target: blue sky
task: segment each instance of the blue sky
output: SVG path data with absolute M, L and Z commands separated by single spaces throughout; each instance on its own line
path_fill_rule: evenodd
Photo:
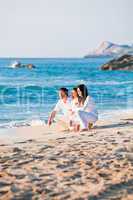
M 105 40 L 117 43 L 133 43 L 133 28 L 132 24 L 133 18 L 133 0 L 0 0 L 0 57 L 8 56 L 23 57 L 80 57 L 86 54 L 90 50 L 92 50 Z

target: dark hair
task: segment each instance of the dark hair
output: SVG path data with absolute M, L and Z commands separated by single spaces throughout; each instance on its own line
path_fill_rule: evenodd
M 77 88 L 75 87 L 71 90 L 74 91 L 75 91 L 77 95 L 77 96 L 79 100 L 79 94 L 78 96 Z M 73 97 L 72 96 L 72 98 L 73 98 Z
M 87 87 L 83 84 L 81 84 L 76 87 L 79 88 L 82 94 L 82 102 L 84 103 L 88 95 L 88 92 Z
M 77 88 L 75 87 L 71 90 L 75 90 L 73 91 L 77 92 Z
M 68 89 L 64 87 L 60 88 L 59 90 L 63 91 L 66 95 L 67 97 L 68 95 Z
M 78 95 L 77 88 L 78 87 L 74 87 L 73 89 L 77 94 L 78 102 L 81 103 L 82 102 L 82 98 Z

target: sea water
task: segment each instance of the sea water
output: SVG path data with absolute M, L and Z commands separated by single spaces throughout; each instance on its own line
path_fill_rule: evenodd
M 118 112 L 121 110 L 128 110 L 133 108 L 133 72 L 125 71 L 101 71 L 100 69 L 101 65 L 107 62 L 110 58 L 90 58 L 86 59 L 74 58 L 60 58 L 56 59 L 52 58 L 51 59 L 35 58 L 16 58 L 12 59 L 8 58 L 1 58 L 0 61 L 0 128 L 4 128 L 9 127 L 30 125 L 30 122 L 36 121 L 36 122 L 40 121 L 41 122 L 47 120 L 49 114 L 55 105 L 58 99 L 58 89 L 61 87 L 67 87 L 69 90 L 69 95 L 71 95 L 71 89 L 79 84 L 85 83 L 88 88 L 90 94 L 94 98 L 100 117 L 106 116 L 111 117 L 111 112 Z M 20 68 L 16 69 L 11 68 L 11 63 L 16 60 L 19 61 L 23 64 L 33 63 L 36 67 L 35 69 Z

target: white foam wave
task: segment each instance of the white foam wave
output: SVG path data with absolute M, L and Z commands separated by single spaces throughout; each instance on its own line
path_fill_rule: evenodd
M 24 121 L 12 121 L 8 123 L 1 123 L 0 126 L 1 129 L 6 128 L 15 128 L 20 127 L 35 126 L 41 126 L 46 125 L 45 120 L 35 119 L 31 120 L 26 121 L 28 120 Z
M 40 119 L 36 120 L 32 120 L 29 124 L 31 126 L 41 126 L 46 125 L 45 121 L 39 120 Z

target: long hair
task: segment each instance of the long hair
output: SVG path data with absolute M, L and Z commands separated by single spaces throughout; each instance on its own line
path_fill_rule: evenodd
M 82 94 L 82 103 L 84 104 L 85 101 L 88 95 L 88 91 L 87 87 L 83 84 L 81 84 L 76 87 L 79 88 Z

